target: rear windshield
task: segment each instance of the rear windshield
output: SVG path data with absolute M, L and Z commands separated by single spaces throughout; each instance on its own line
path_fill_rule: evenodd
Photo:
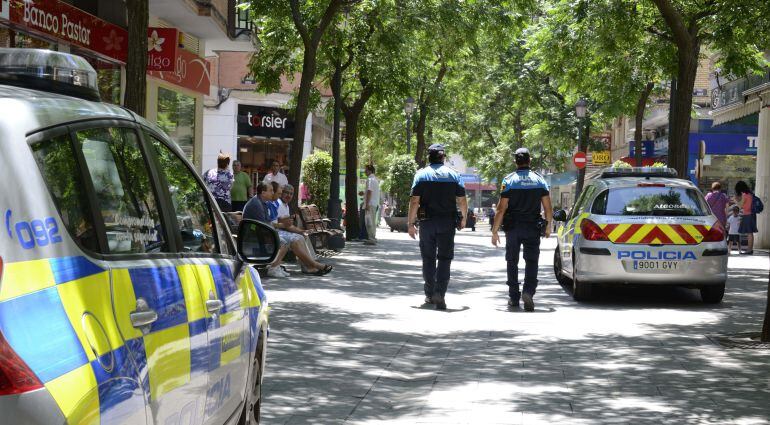
M 626 187 L 622 188 L 612 188 L 601 193 L 594 202 L 592 208 L 592 213 L 602 215 L 664 216 L 704 216 L 709 215 L 710 211 L 701 193 L 697 189 L 678 187 Z

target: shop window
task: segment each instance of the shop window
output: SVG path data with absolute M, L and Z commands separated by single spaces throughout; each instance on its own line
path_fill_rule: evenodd
M 180 147 L 189 161 L 194 161 L 196 98 L 164 88 L 159 86 L 158 91 L 157 118 L 157 123 Z
M 49 41 L 45 39 L 36 37 L 23 33 L 15 31 L 5 27 L 0 27 L 0 47 L 15 48 L 31 48 L 51 50 L 57 50 L 56 43 Z
M 158 206 L 148 172 L 146 162 L 140 150 L 137 136 L 132 130 L 119 128 L 97 128 L 77 132 L 76 137 L 83 154 L 94 189 L 99 210 L 104 221 L 109 253 L 113 254 L 169 251 L 164 239 Z
M 291 142 L 287 140 L 263 139 L 255 137 L 247 137 L 243 136 L 238 138 L 238 155 L 237 159 L 242 163 L 242 170 L 251 176 L 253 186 L 263 180 L 265 175 L 269 172 L 273 160 L 277 161 L 281 166 L 281 171 L 288 176 L 289 155 L 291 151 L 290 146 Z

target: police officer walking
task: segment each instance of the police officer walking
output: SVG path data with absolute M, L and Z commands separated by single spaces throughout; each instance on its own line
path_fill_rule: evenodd
M 525 148 L 519 148 L 514 153 L 517 170 L 505 177 L 492 228 L 492 245 L 497 246 L 499 242 L 498 230 L 502 225 L 506 238 L 507 284 L 509 288 L 509 307 L 518 308 L 520 299 L 524 302 L 524 311 L 534 311 L 533 297 L 536 292 L 540 241 L 540 236 L 548 237 L 550 233 L 548 226 L 552 219 L 552 210 L 548 185 L 540 175 L 530 169 L 530 152 Z M 519 292 L 518 269 L 519 255 L 522 244 L 525 263 L 525 274 L 523 291 Z M 545 214 L 545 220 L 541 215 L 541 204 Z
M 454 242 L 455 230 L 464 228 L 467 216 L 467 202 L 464 185 L 458 173 L 445 165 L 445 150 L 442 144 L 433 144 L 428 149 L 430 164 L 416 173 L 412 188 L 408 216 L 408 233 L 414 240 L 416 233 L 415 222 L 419 219 L 419 234 L 425 297 L 425 303 L 434 304 L 436 310 L 446 310 L 445 296 L 450 278 L 450 267 L 454 254 Z

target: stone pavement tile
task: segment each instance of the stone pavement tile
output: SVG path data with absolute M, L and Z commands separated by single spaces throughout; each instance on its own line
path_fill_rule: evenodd
M 402 348 L 404 344 L 397 342 L 375 342 L 366 344 L 359 350 L 357 354 L 362 355 L 374 355 L 388 357 L 395 357 L 399 352 Z
M 470 424 L 475 414 L 469 405 L 467 409 L 461 409 L 451 410 L 446 408 L 438 407 L 424 406 L 421 412 L 415 423 L 444 424 Z
M 587 425 L 595 423 L 592 420 L 576 418 L 571 414 L 547 413 L 541 413 L 523 412 L 523 425 L 551 425 L 555 424 L 562 425 Z
M 284 424 L 286 425 L 335 425 L 344 424 L 345 422 L 344 418 L 339 418 L 319 416 L 311 415 L 307 416 L 303 415 L 294 415 Z
M 503 424 L 518 425 L 522 424 L 522 412 L 518 410 L 516 405 L 512 403 L 478 403 L 474 405 L 472 412 L 469 416 L 469 423 L 474 424 Z
M 274 415 L 270 413 L 266 412 L 261 415 L 260 422 L 261 425 L 284 425 L 290 420 L 292 416 L 291 414 L 285 415 Z

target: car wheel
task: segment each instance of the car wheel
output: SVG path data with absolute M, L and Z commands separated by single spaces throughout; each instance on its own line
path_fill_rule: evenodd
M 238 425 L 255 425 L 260 423 L 261 416 L 262 386 L 266 356 L 266 336 L 264 332 L 260 332 L 260 339 L 254 359 L 253 366 L 252 378 L 247 389 L 247 396 L 243 411 Z
M 721 302 L 723 298 L 725 290 L 725 283 L 720 283 L 722 284 L 716 285 L 705 286 L 700 288 L 700 292 L 703 303 L 716 304 Z
M 591 299 L 593 294 L 593 285 L 587 282 L 582 282 L 577 279 L 576 269 L 573 265 L 573 279 L 572 277 L 573 290 L 573 299 L 576 301 L 586 301 Z M 575 260 L 573 254 L 573 263 L 574 265 Z
M 570 282 L 568 278 L 563 274 L 561 257 L 559 248 L 557 246 L 554 252 L 554 259 L 553 261 L 554 273 L 558 283 L 561 285 L 568 285 Z

